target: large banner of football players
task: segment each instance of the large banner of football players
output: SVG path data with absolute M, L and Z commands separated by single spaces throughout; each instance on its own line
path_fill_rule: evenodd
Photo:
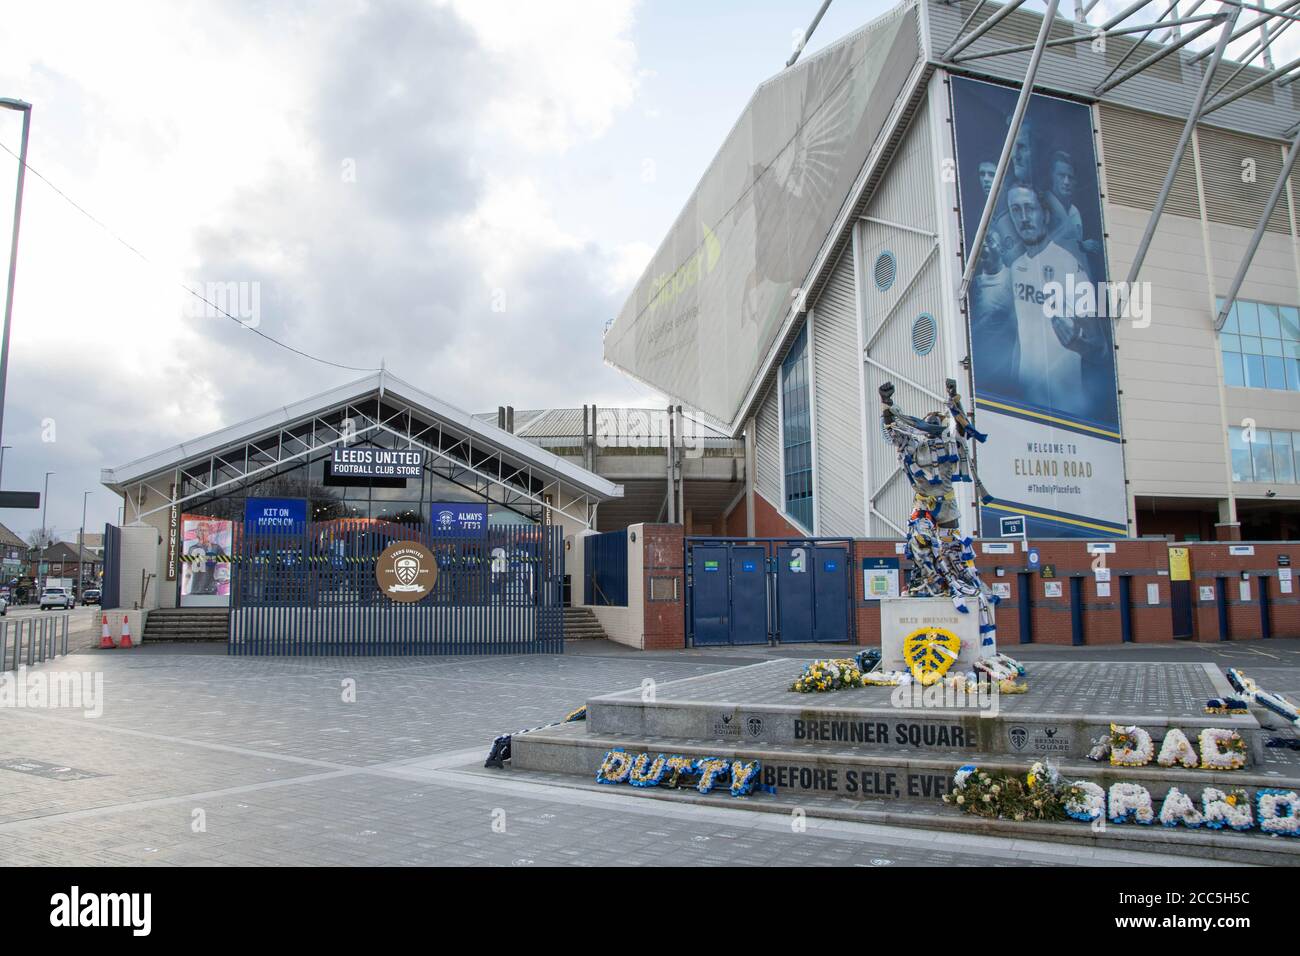
M 1024 515 L 1030 537 L 1107 537 L 1128 533 L 1112 326 L 1107 316 L 1107 276 L 1091 110 L 1083 105 L 1035 93 L 1017 136 L 976 272 L 968 291 L 973 384 L 978 427 L 990 436 L 977 457 L 981 479 L 994 500 L 981 509 L 981 534 L 998 536 L 1002 517 Z M 1017 90 L 954 76 L 951 82 L 961 217 L 966 249 L 971 248 L 1017 98 Z

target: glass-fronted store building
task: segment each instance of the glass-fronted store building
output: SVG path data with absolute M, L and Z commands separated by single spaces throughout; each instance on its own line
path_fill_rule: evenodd
M 119 582 L 128 594 L 134 587 L 146 606 L 224 606 L 230 603 L 231 567 L 246 535 L 274 532 L 333 537 L 372 528 L 388 540 L 430 534 L 456 534 L 468 527 L 486 539 L 492 529 L 560 526 L 567 535 L 591 527 L 599 502 L 621 496 L 623 488 L 383 372 L 103 473 L 103 483 L 123 498 L 123 528 L 149 526 L 158 530 L 158 554 L 142 558 L 144 578 L 157 581 L 151 592 L 136 583 L 127 561 L 119 560 Z

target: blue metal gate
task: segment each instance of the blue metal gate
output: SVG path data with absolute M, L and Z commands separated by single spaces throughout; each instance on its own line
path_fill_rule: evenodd
M 628 542 L 626 529 L 587 536 L 582 539 L 584 550 L 584 603 L 588 605 L 615 606 L 627 606 L 627 596 Z
M 852 642 L 855 635 L 852 575 L 852 539 L 747 539 L 692 537 L 685 540 L 687 642 L 693 646 L 815 642 L 822 643 Z
M 241 655 L 370 655 L 563 653 L 562 586 L 563 544 L 559 526 L 491 526 L 484 537 L 465 538 L 430 529 L 381 522 L 343 519 L 307 525 L 302 532 L 244 534 L 237 528 L 233 551 L 229 653 Z M 381 592 L 374 573 L 377 558 L 394 541 L 416 541 L 431 550 L 439 572 L 430 594 L 413 603 L 396 603 Z

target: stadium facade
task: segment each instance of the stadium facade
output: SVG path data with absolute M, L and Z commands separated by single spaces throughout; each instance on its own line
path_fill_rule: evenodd
M 748 441 L 745 493 L 725 520 L 730 533 L 896 537 L 906 525 L 912 495 L 878 426 L 878 386 L 892 381 L 900 406 L 916 413 L 935 408 L 953 378 L 989 437 L 976 462 L 992 500 L 980 507 L 968 489 L 962 504 L 986 537 L 1001 534 L 1003 519 L 1023 516 L 1030 537 L 1173 536 L 1183 541 L 1300 538 L 1300 251 L 1288 158 L 1300 121 L 1300 102 L 1287 70 L 1242 50 L 1262 26 L 1276 30 L 1287 18 L 1219 4 L 1149 30 L 1164 6 L 1135 4 L 1106 21 L 1067 20 L 1009 4 L 916 0 L 902 5 L 760 85 L 605 337 L 605 360 Z M 1238 38 L 1227 59 L 1214 52 L 1220 35 Z M 1033 89 L 1017 124 L 1018 105 L 1030 73 Z

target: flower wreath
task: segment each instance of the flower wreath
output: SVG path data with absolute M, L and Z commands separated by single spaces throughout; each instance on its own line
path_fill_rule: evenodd
M 1074 819 L 1084 822 L 1090 822 L 1100 819 L 1105 811 L 1105 792 L 1102 787 L 1092 781 L 1073 781 L 1065 790 L 1064 799 L 1064 807 L 1067 815 Z
M 821 692 L 863 686 L 863 675 L 855 660 L 849 659 L 814 660 L 805 666 L 800 676 L 792 684 L 789 690 L 802 693 Z
M 694 786 L 700 793 L 709 793 L 717 786 L 727 783 L 731 796 L 744 796 L 753 793 L 762 766 L 758 760 L 748 761 L 718 757 L 692 758 L 686 756 L 642 753 L 633 755 L 618 747 L 607 752 L 596 774 L 596 782 L 604 784 L 630 783 L 634 787 L 643 788 L 659 786 L 674 788 L 684 785 Z
M 1109 792 L 1109 818 L 1112 823 L 1120 824 L 1131 818 L 1140 824 L 1151 824 L 1155 818 L 1151 795 L 1146 788 L 1138 784 L 1125 782 L 1111 784 Z
M 1158 765 L 1165 767 L 1172 767 L 1176 764 L 1181 764 L 1184 768 L 1191 769 L 1196 768 L 1199 764 L 1197 752 L 1184 732 L 1177 728 L 1170 728 L 1164 739 L 1157 760 Z
M 1215 788 L 1206 788 L 1203 793 L 1203 807 L 1205 826 L 1217 830 L 1227 826 L 1235 830 L 1249 830 L 1253 825 L 1253 817 L 1250 799 L 1243 789 L 1235 789 L 1225 792 Z
M 1261 788 L 1256 791 L 1257 816 L 1261 830 L 1268 833 L 1292 837 L 1300 837 L 1300 797 L 1295 790 L 1283 790 L 1271 788 Z
M 1200 733 L 1201 765 L 1203 769 L 1218 770 L 1236 770 L 1246 765 L 1248 752 L 1248 746 L 1245 741 L 1236 731 L 1223 729 L 1207 728 Z
M 1111 724 L 1109 740 L 1110 748 L 1110 763 L 1115 766 L 1144 766 L 1152 761 L 1154 754 L 1154 744 L 1148 732 L 1134 725 L 1126 726 Z
M 1189 796 L 1176 787 L 1171 787 L 1167 793 L 1162 804 L 1159 816 L 1161 824 L 1166 827 L 1174 827 L 1181 825 L 1191 828 L 1199 828 L 1205 821 L 1204 816 Z

